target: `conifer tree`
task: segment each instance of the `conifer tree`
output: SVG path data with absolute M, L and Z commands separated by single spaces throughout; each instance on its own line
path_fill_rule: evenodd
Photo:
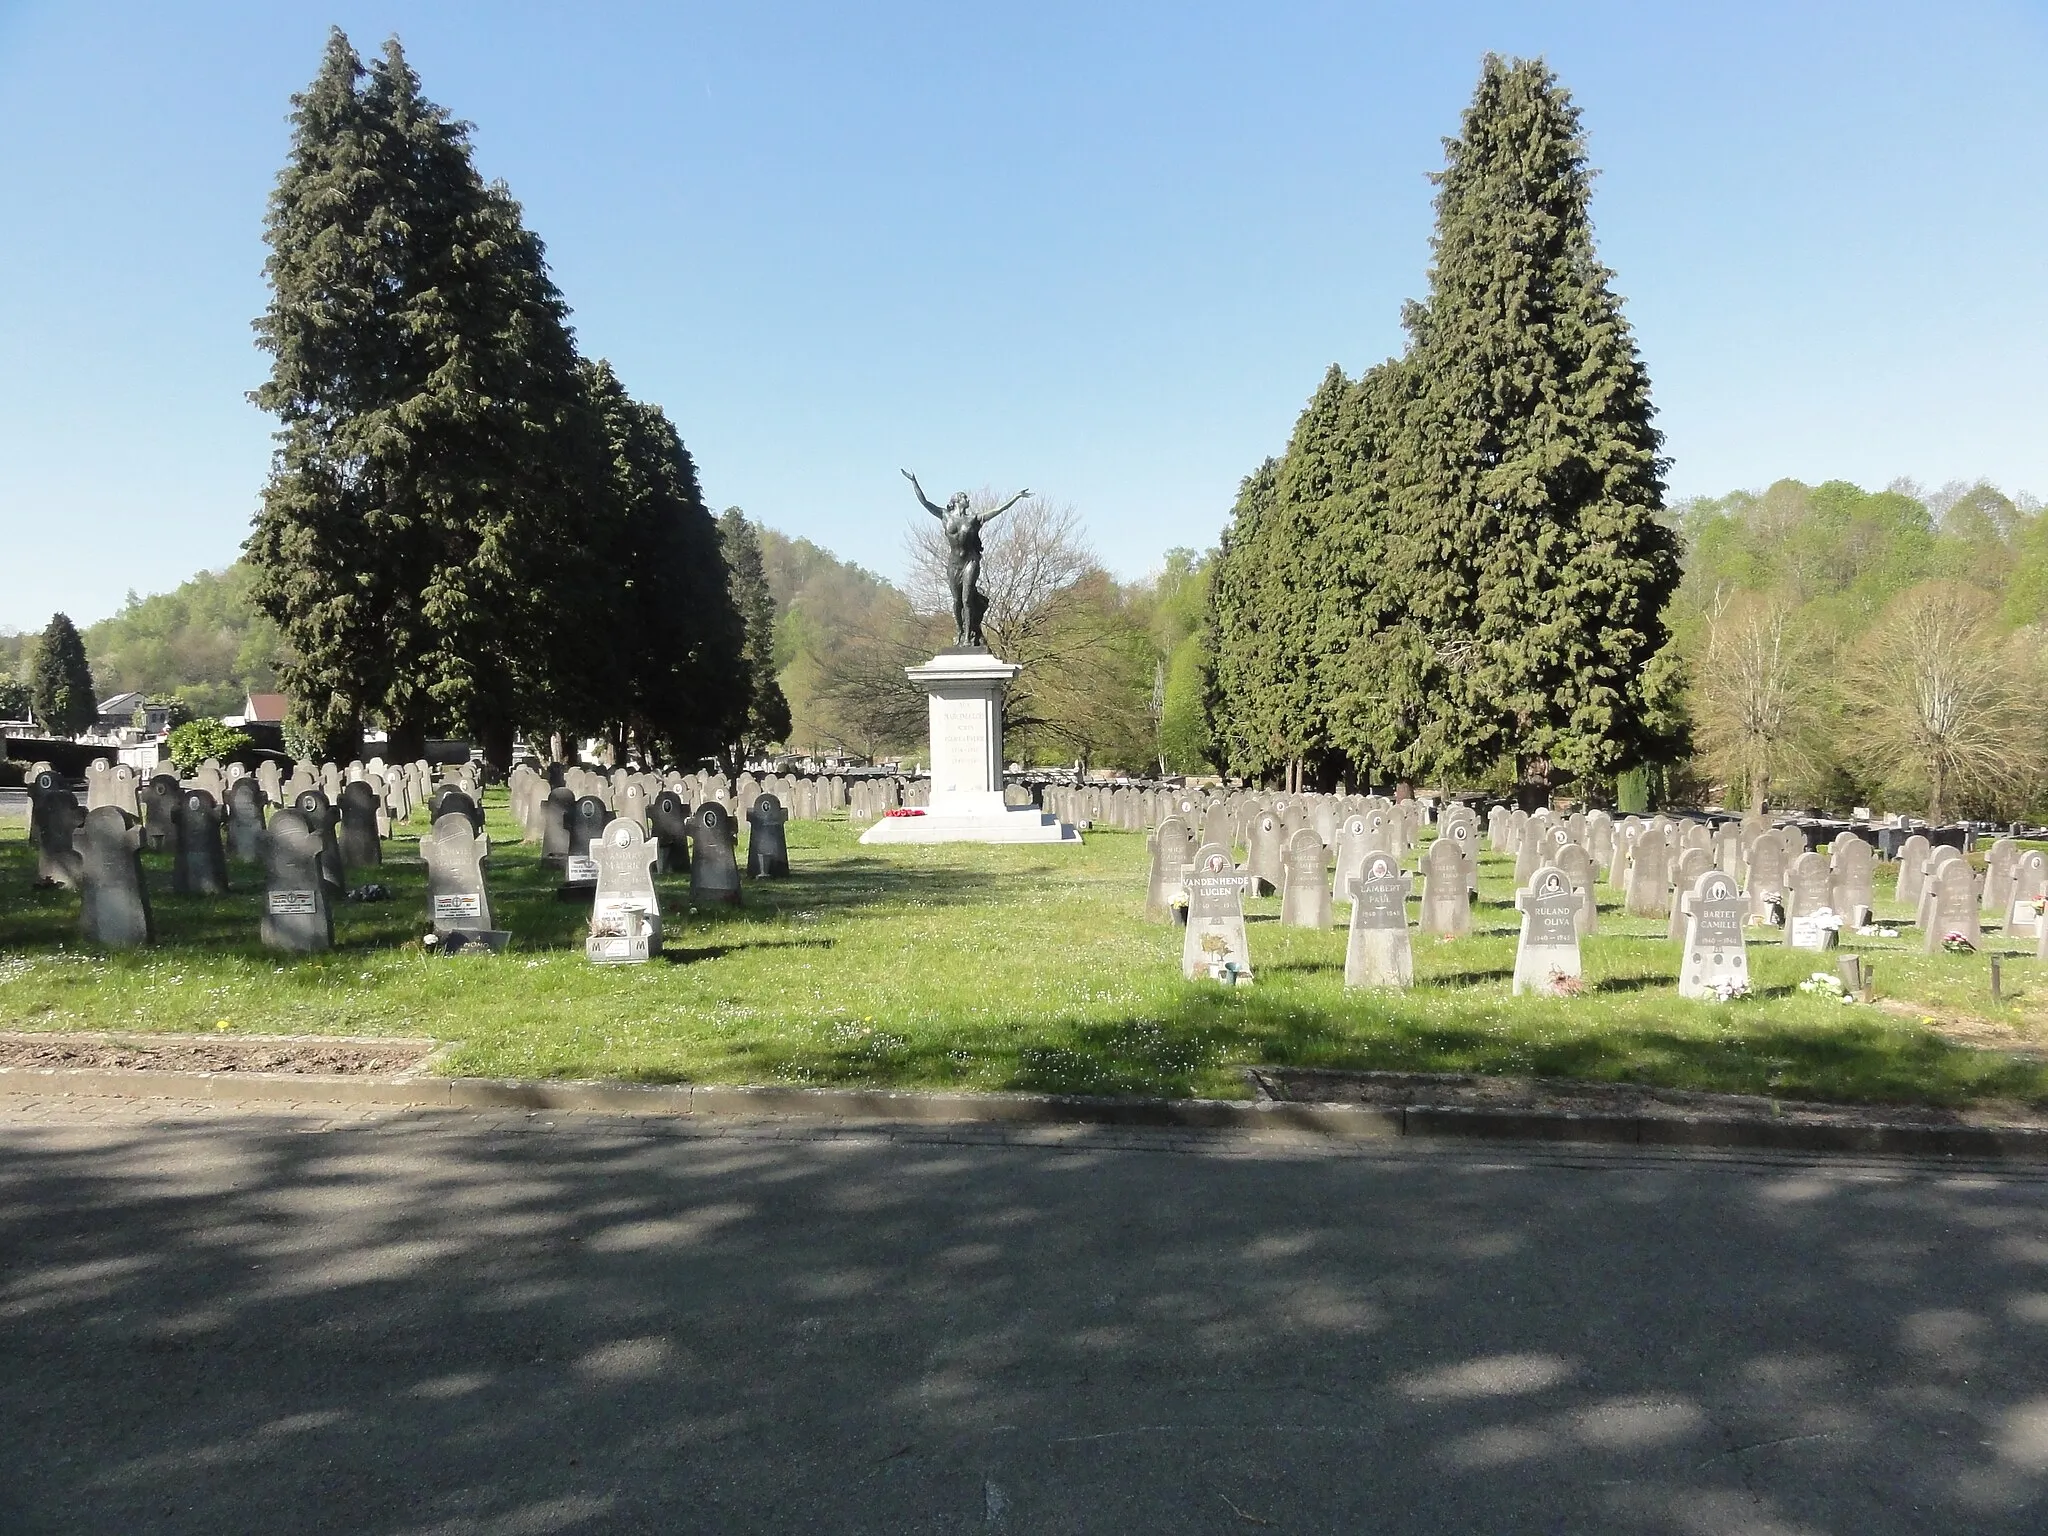
M 733 606 L 741 618 L 744 635 L 743 657 L 748 689 L 746 709 L 733 740 L 733 755 L 736 760 L 774 743 L 786 741 L 792 726 L 789 706 L 778 681 L 774 661 L 775 606 L 766 575 L 757 531 L 738 507 L 732 507 L 719 518 L 719 526 Z
M 1253 778 L 1272 776 L 1290 757 L 1289 725 L 1267 706 L 1275 690 L 1284 686 L 1283 630 L 1269 620 L 1268 580 L 1275 563 L 1282 558 L 1273 526 L 1280 460 L 1268 459 L 1243 481 L 1215 561 L 1210 596 L 1215 651 L 1209 714 L 1216 753 L 1225 772 Z
M 1430 297 L 1407 310 L 1410 403 L 1398 440 L 1396 521 L 1414 557 L 1402 572 L 1422 686 L 1416 736 L 1439 771 L 1475 770 L 1512 753 L 1527 784 L 1545 791 L 1554 772 L 1605 777 L 1655 749 L 1637 683 L 1665 637 L 1660 614 L 1679 577 L 1675 539 L 1658 518 L 1664 493 L 1646 372 L 1594 244 L 1589 212 L 1590 180 L 1578 110 L 1542 63 L 1490 57 L 1438 182 Z
M 586 685 L 588 697 L 609 716 L 619 748 L 630 734 L 645 754 L 689 765 L 724 749 L 751 699 L 744 649 L 744 626 L 731 598 L 720 527 L 704 504 L 693 460 L 663 411 L 630 399 L 607 362 L 583 365 L 584 382 L 602 427 L 611 470 L 611 497 L 617 513 L 603 565 L 623 581 L 602 627 L 617 649 Z
M 52 616 L 34 648 L 28 689 L 36 719 L 53 735 L 73 736 L 93 726 L 98 715 L 94 684 L 82 638 L 70 618 L 61 612 Z
M 338 30 L 312 88 L 295 100 L 293 153 L 274 193 L 267 230 L 272 303 L 257 328 L 274 370 L 255 400 L 283 420 L 274 472 L 248 550 L 262 573 L 256 600 L 281 626 L 288 651 L 282 680 L 304 717 L 337 743 L 371 713 L 391 724 L 394 756 L 410 755 L 430 725 L 471 730 L 502 763 L 521 720 L 563 713 L 598 658 L 593 631 L 607 591 L 595 525 L 611 515 L 600 432 L 580 376 L 565 305 L 546 273 L 543 250 L 503 185 L 485 185 L 472 164 L 468 127 L 425 98 L 396 38 L 367 72 Z

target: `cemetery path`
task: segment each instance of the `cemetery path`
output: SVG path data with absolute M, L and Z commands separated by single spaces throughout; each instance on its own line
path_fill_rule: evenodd
M 0 1527 L 14 1532 L 1231 1531 L 1794 1533 L 2037 1532 L 2048 1524 L 2048 1169 L 1546 1147 L 1337 1144 L 1223 1133 L 643 1121 L 600 1115 L 307 1109 L 255 1112 L 171 1101 L 8 1097 L 0 1114 Z

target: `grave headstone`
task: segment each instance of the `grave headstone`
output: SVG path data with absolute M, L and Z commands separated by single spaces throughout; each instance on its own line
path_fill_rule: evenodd
M 152 912 L 140 856 L 143 834 L 138 820 L 114 805 L 104 805 L 86 814 L 78 835 L 81 901 L 80 928 L 85 941 L 111 950 L 146 946 L 154 941 Z
M 1625 911 L 1633 917 L 1668 916 L 1668 894 L 1669 886 L 1667 845 L 1660 829 L 1651 824 L 1636 838 L 1632 847 L 1625 891 Z
M 1567 842 L 1555 847 L 1551 861 L 1553 866 L 1563 871 L 1581 902 L 1579 930 L 1581 937 L 1598 932 L 1597 875 L 1589 851 L 1579 843 Z
M 1423 888 L 1420 921 L 1420 931 L 1450 937 L 1463 937 L 1470 934 L 1472 925 L 1465 857 L 1451 836 L 1441 835 L 1430 844 L 1422 859 Z
M 259 935 L 265 947 L 298 954 L 322 952 L 332 947 L 333 923 L 326 872 L 328 838 L 314 827 L 306 811 L 290 807 L 272 814 L 264 832 L 265 892 Z M 319 814 L 326 816 L 324 793 L 307 789 L 299 801 L 316 800 Z
M 378 797 L 367 779 L 350 780 L 343 786 L 340 799 L 338 836 L 345 868 L 360 871 L 382 864 L 382 851 L 378 828 Z
M 319 837 L 321 842 L 320 871 L 322 880 L 336 893 L 347 888 L 347 874 L 336 833 L 338 814 L 323 789 L 308 789 L 295 796 L 293 807 L 305 825 Z
M 1303 825 L 1287 835 L 1282 877 L 1283 885 L 1280 921 L 1285 926 L 1327 929 L 1331 924 L 1331 890 L 1326 878 L 1326 850 L 1312 825 Z
M 1932 846 L 1924 835 L 1913 833 L 1899 847 L 1897 881 L 1895 889 L 1895 901 L 1918 907 Z
M 1407 988 L 1413 983 L 1413 949 L 1407 914 L 1407 901 L 1414 877 L 1402 872 L 1394 854 L 1376 851 L 1368 854 L 1361 873 L 1353 882 L 1344 979 L 1346 988 Z M 1462 904 L 1465 894 L 1461 889 L 1456 893 Z
M 1169 815 L 1161 823 L 1149 842 L 1149 865 L 1145 913 L 1148 920 L 1158 922 L 1167 921 L 1173 913 L 1175 900 L 1181 895 L 1184 869 L 1193 859 L 1193 845 L 1187 824 L 1179 815 Z
M 86 814 L 80 809 L 67 779 L 45 765 L 36 771 L 30 781 L 30 835 L 37 854 L 37 883 L 77 888 L 81 877 L 80 859 L 74 840 Z
M 588 793 L 578 796 L 572 808 L 569 824 L 569 847 L 564 863 L 563 889 L 567 891 L 594 889 L 599 877 L 599 866 L 590 850 L 612 819 L 611 810 L 599 795 Z
M 747 875 L 765 878 L 785 878 L 790 872 L 786 827 L 787 815 L 779 796 L 764 792 L 756 798 L 748 813 L 749 830 L 747 856 Z
M 445 814 L 459 814 L 469 821 L 473 833 L 481 835 L 485 832 L 484 813 L 474 798 L 466 790 L 454 785 L 444 785 L 433 791 L 428 800 L 431 821 L 437 822 Z
M 1335 868 L 1332 885 L 1334 899 L 1349 902 L 1351 895 L 1351 884 L 1363 870 L 1364 860 L 1370 850 L 1366 819 L 1363 814 L 1355 813 L 1344 817 L 1337 829 L 1335 847 Z
M 1556 996 L 1576 994 L 1582 972 L 1578 927 L 1582 902 L 1562 870 L 1546 865 L 1535 870 L 1529 887 L 1515 896 L 1521 919 L 1512 989 L 1513 995 L 1531 994 Z M 1656 849 L 1661 864 L 1661 842 Z
M 713 801 L 697 807 L 691 814 L 690 900 L 694 904 L 718 903 L 736 905 L 741 902 L 741 884 L 735 849 L 735 824 L 731 815 L 720 803 Z
M 428 835 L 420 840 L 420 855 L 426 866 L 429 920 L 437 937 L 456 932 L 481 936 L 495 935 L 487 882 L 489 842 L 460 811 L 449 811 L 436 819 Z M 479 947 L 495 950 L 503 945 L 486 940 Z
M 194 788 L 184 793 L 180 811 L 174 869 L 174 890 L 182 894 L 218 895 L 228 892 L 228 868 L 221 834 L 225 813 L 209 791 Z
M 1821 919 L 1840 916 L 1833 910 L 1833 872 L 1829 859 L 1816 852 L 1804 852 L 1793 860 L 1787 872 L 1784 905 L 1786 946 L 1811 952 L 1835 948 L 1838 932 Z
M 2016 860 L 2013 878 L 2013 892 L 2006 920 L 2006 933 L 2013 938 L 2038 938 L 2044 927 L 2048 927 L 2043 921 L 2044 899 L 2048 899 L 2048 856 L 2037 850 L 2025 850 Z
M 1219 843 L 1206 843 L 1198 850 L 1187 880 L 1189 915 L 1183 942 L 1183 976 L 1188 979 L 1212 979 L 1234 984 L 1250 981 L 1252 975 L 1243 909 L 1243 894 L 1249 877 L 1234 867 L 1229 850 Z
M 649 822 L 658 850 L 658 868 L 662 873 L 689 868 L 689 829 L 691 809 L 688 801 L 675 788 L 664 788 L 653 796 L 649 808 Z
M 1984 910 L 2002 915 L 2009 909 L 2013 888 L 2013 877 L 2020 850 L 2016 841 L 2009 836 L 1996 839 L 1987 850 L 1982 900 Z
M 1874 909 L 1875 849 L 1861 837 L 1846 834 L 1835 837 L 1830 848 L 1831 891 L 1830 904 L 1848 928 L 1854 928 L 1869 923 Z
M 145 834 L 145 847 L 156 852 L 173 848 L 176 840 L 178 813 L 184 787 L 174 775 L 161 773 L 152 776 L 140 793 Z
M 1748 901 L 1738 893 L 1733 877 L 1723 871 L 1710 869 L 1697 876 L 1686 897 L 1687 924 L 1682 951 L 1678 992 L 1684 998 L 1725 1001 L 1748 991 L 1749 980 L 1746 957 L 1746 926 L 1749 910 Z
M 1772 920 L 1772 907 L 1783 905 L 1785 894 L 1785 856 L 1783 843 L 1775 834 L 1767 832 L 1754 840 L 1748 847 L 1746 893 L 1751 917 L 1760 922 Z
M 228 794 L 228 844 L 231 857 L 239 861 L 253 862 L 261 858 L 261 839 L 264 823 L 264 797 L 258 780 L 248 775 L 237 779 L 230 787 Z
M 1251 895 L 1266 895 L 1278 890 L 1283 876 L 1284 841 L 1278 817 L 1270 812 L 1262 812 L 1253 819 L 1247 831 L 1245 872 L 1249 878 Z
M 1929 904 L 1931 919 L 1922 938 L 1925 953 L 1936 953 L 1951 937 L 1960 937 L 1974 948 L 1981 947 L 1980 907 L 1975 876 L 1967 862 L 1960 857 L 1943 863 L 1928 875 L 1933 887 Z
M 1681 850 L 1673 867 L 1673 889 L 1667 937 L 1674 942 L 1682 942 L 1687 929 L 1687 917 L 1684 904 L 1699 876 L 1714 867 L 1711 853 L 1706 849 L 1688 847 Z
M 637 820 L 622 815 L 609 822 L 591 846 L 591 856 L 598 861 L 599 873 L 585 956 L 596 964 L 642 963 L 660 953 L 662 937 L 660 910 L 652 874 L 658 853 Z

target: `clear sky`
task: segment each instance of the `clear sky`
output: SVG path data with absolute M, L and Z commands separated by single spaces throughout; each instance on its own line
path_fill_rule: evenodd
M 83 623 L 235 556 L 267 468 L 270 424 L 244 398 L 265 372 L 248 324 L 263 306 L 261 215 L 287 143 L 288 97 L 310 80 L 331 22 L 368 55 L 396 30 L 432 97 L 473 122 L 482 170 L 509 183 L 548 249 L 586 352 L 611 358 L 630 390 L 667 408 L 697 457 L 709 498 L 895 575 L 914 508 L 896 469 L 914 467 L 930 489 L 1027 486 L 1077 506 L 1111 568 L 1140 575 L 1170 546 L 1212 543 L 1243 474 L 1278 449 L 1327 364 L 1356 372 L 1400 348 L 1399 305 L 1425 291 L 1432 171 L 1488 50 L 1545 56 L 1586 112 L 1601 250 L 1629 301 L 1681 496 L 1801 479 L 1976 479 L 2048 495 L 2048 6 L 2037 3 L 1608 5 L 888 4 L 10 4 L 0 6 L 0 627 L 37 628 L 59 607 Z

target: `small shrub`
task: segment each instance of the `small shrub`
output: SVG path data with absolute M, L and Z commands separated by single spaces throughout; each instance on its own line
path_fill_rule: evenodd
M 193 719 L 177 726 L 169 733 L 166 743 L 173 762 L 180 775 L 188 775 L 209 757 L 224 760 L 234 753 L 248 748 L 253 744 L 250 736 L 211 719 Z

